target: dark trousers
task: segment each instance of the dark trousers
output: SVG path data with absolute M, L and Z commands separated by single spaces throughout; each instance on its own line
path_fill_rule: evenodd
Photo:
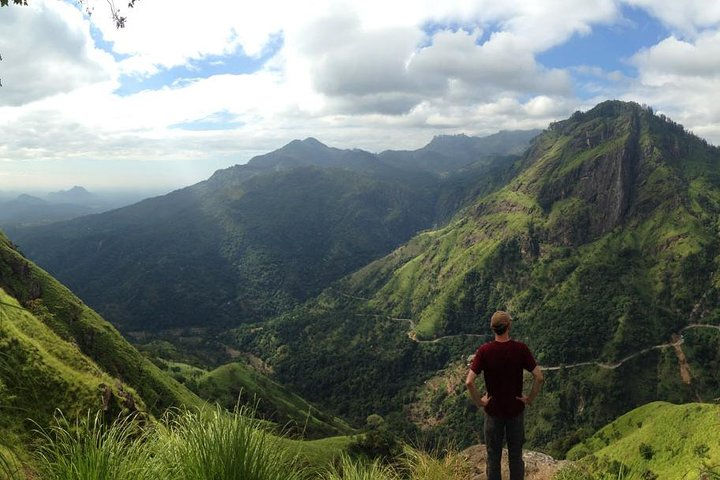
M 507 439 L 509 462 L 510 480 L 524 480 L 524 463 L 522 457 L 522 450 L 524 442 L 524 413 L 512 418 L 493 417 L 486 413 L 484 426 L 485 440 L 487 451 L 487 467 L 486 472 L 487 480 L 501 480 L 501 462 L 504 440 Z

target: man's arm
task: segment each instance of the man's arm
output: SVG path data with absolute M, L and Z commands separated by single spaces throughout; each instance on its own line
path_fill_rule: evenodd
M 486 407 L 492 397 L 490 397 L 486 392 L 482 397 L 479 393 L 474 383 L 477 375 L 473 370 L 469 370 L 466 379 L 466 387 L 474 403 L 480 408 Z
M 532 371 L 533 379 L 533 383 L 531 391 L 529 395 L 526 396 L 516 397 L 528 406 L 532 404 L 532 403 L 539 393 L 542 385 L 544 381 L 544 376 L 540 366 L 536 365 Z

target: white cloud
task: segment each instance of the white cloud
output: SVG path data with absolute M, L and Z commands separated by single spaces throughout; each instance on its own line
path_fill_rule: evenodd
M 3 86 L 0 92 L 0 105 L 18 106 L 60 93 L 72 91 L 83 86 L 112 79 L 115 70 L 111 56 L 94 47 L 90 34 L 89 27 L 78 10 L 63 2 L 40 2 L 24 7 L 3 7 L 0 17 L 0 52 L 4 60 L 0 63 L 0 76 Z
M 140 0 L 128 15 L 127 29 L 115 30 L 104 2 L 98 1 L 92 20 L 118 59 L 98 49 L 90 35 L 90 21 L 68 3 L 51 0 L 33 0 L 31 8 L 5 7 L 0 14 L 0 79 L 0 122 L 4 137 L 0 161 L 105 161 L 138 165 L 142 160 L 181 161 L 217 166 L 219 159 L 240 163 L 256 153 L 271 150 L 292 139 L 314 136 L 331 145 L 346 148 L 419 148 L 437 133 L 489 134 L 501 129 L 545 127 L 549 122 L 590 106 L 596 99 L 579 100 L 574 94 L 578 81 L 601 100 L 610 95 L 647 103 L 694 130 L 720 142 L 720 114 L 708 99 L 717 91 L 720 53 L 720 8 L 700 1 L 596 0 L 570 3 L 565 0 L 450 0 L 439 2 L 435 0 L 332 0 L 240 2 L 233 0 Z M 567 70 L 547 67 L 537 61 L 539 53 L 579 36 L 589 35 L 595 27 L 622 22 L 622 5 L 645 9 L 679 33 L 637 53 L 631 60 L 639 73 L 635 79 L 591 63 Z M 149 78 L 172 67 L 265 58 L 271 51 L 272 57 L 255 72 L 211 75 L 202 70 L 192 72 L 192 78 L 125 96 L 114 93 L 126 74 Z M 226 130 L 193 131 L 181 127 L 198 122 L 209 123 L 218 119 L 229 123 Z M 14 38 L 30 39 L 20 45 Z
M 701 34 L 698 38 L 691 41 L 681 40 L 672 36 L 652 47 L 636 54 L 632 60 L 639 69 L 643 83 L 654 85 L 682 82 L 689 78 L 699 78 L 714 79 L 720 77 L 720 31 L 713 31 Z
M 720 3 L 713 0 L 684 0 L 680 1 L 674 0 L 623 0 L 629 5 L 642 8 L 661 21 L 667 26 L 683 36 L 694 36 L 706 29 L 720 27 Z

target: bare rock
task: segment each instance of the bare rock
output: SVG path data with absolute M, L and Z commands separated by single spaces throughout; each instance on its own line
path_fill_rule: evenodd
M 551 480 L 558 470 L 570 462 L 562 460 L 556 460 L 550 456 L 539 452 L 524 450 L 523 457 L 525 464 L 526 480 Z M 465 450 L 461 453 L 462 457 L 472 466 L 472 472 L 468 480 L 487 480 L 485 475 L 487 458 L 485 445 L 475 445 Z M 505 479 L 509 478 L 507 451 L 508 450 L 504 449 L 502 463 L 503 477 Z

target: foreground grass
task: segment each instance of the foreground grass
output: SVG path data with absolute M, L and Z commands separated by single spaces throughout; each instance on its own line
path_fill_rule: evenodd
M 294 480 L 303 478 L 301 470 L 295 467 L 296 457 L 280 445 L 280 439 L 265 430 L 257 419 L 252 418 L 248 409 L 242 408 L 229 413 L 218 406 L 195 411 L 173 411 L 165 415 L 161 421 L 151 425 L 143 424 L 132 418 L 120 419 L 108 426 L 103 422 L 100 413 L 71 422 L 59 414 L 52 428 L 38 430 L 40 445 L 34 453 L 37 476 L 44 480 L 128 480 L 197 480 L 201 479 L 224 480 Z
M 0 480 L 40 479 L 45 480 L 269 480 L 459 480 L 468 478 L 466 467 L 457 455 L 435 456 L 409 448 L 391 464 L 348 456 L 351 437 L 338 437 L 309 442 L 283 438 L 266 429 L 266 424 L 253 417 L 251 409 L 241 407 L 230 413 L 218 406 L 197 410 L 171 411 L 158 422 L 148 423 L 138 416 L 121 418 L 109 425 L 103 421 L 102 413 L 69 420 L 58 413 L 52 426 L 48 428 L 38 428 L 31 462 L 20 462 L 11 451 L 0 447 Z

